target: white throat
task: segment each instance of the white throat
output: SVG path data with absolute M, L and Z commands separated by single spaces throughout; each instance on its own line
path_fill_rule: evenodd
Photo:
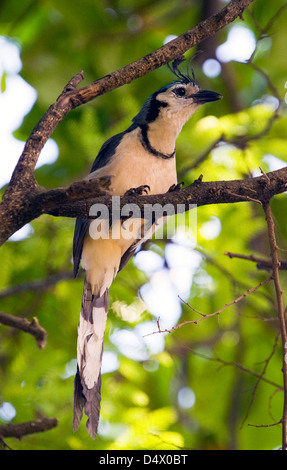
M 191 116 L 195 110 L 191 107 L 187 107 L 178 112 L 173 112 L 165 108 L 160 114 L 156 120 L 149 123 L 148 127 L 148 131 L 147 135 L 151 146 L 156 150 L 164 154 L 172 154 L 175 150 L 175 143 L 177 138 L 181 131 L 183 126 L 188 120 Z

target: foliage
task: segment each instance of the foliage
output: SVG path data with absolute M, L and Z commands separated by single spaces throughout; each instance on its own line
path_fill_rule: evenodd
M 8 241 L 1 249 L 1 310 L 14 315 L 37 318 L 48 334 L 46 347 L 39 351 L 32 336 L 1 326 L 0 350 L 1 374 L 0 400 L 13 406 L 16 412 L 13 424 L 44 417 L 58 417 L 59 425 L 46 433 L 27 436 L 20 441 L 6 439 L 12 449 L 273 449 L 281 444 L 281 426 L 260 428 L 248 425 L 272 424 L 282 418 L 282 362 L 281 345 L 272 353 L 278 332 L 273 284 L 269 283 L 223 311 L 219 315 L 194 324 L 187 324 L 169 334 L 157 333 L 157 317 L 162 328 L 170 328 L 179 322 L 201 318 L 187 304 L 205 314 L 215 312 L 271 275 L 248 260 L 227 258 L 225 252 L 270 257 L 263 209 L 255 202 L 226 205 L 211 205 L 197 209 L 197 243 L 195 247 L 183 240 L 151 241 L 118 276 L 110 291 L 110 308 L 105 344 L 106 357 L 117 361 L 112 371 L 102 374 L 102 412 L 99 438 L 93 442 L 88 435 L 83 422 L 78 433 L 72 433 L 72 400 L 75 365 L 77 327 L 82 291 L 82 279 L 72 279 L 71 251 L 74 220 L 44 216 L 33 222 L 31 234 L 21 241 Z M 82 68 L 88 83 L 160 47 L 169 34 L 179 35 L 201 20 L 201 2 L 130 0 L 91 1 L 45 0 L 5 1 L 1 3 L 0 33 L 20 45 L 22 65 L 21 75 L 38 93 L 37 101 L 14 136 L 25 142 L 31 130 L 71 77 Z M 286 117 L 283 106 L 269 129 L 277 96 L 284 100 L 285 65 L 282 59 L 282 46 L 286 41 L 287 11 L 277 13 L 285 2 L 278 0 L 268 3 L 258 0 L 244 15 L 244 27 L 253 32 L 257 40 L 253 61 L 258 69 L 247 63 L 232 61 L 222 64 L 222 74 L 213 78 L 205 76 L 199 63 L 195 62 L 195 74 L 202 87 L 221 92 L 225 98 L 220 103 L 203 106 L 181 132 L 177 147 L 178 170 L 187 186 L 202 174 L 205 180 L 239 179 L 284 165 L 287 160 Z M 158 88 L 172 80 L 168 68 L 164 67 L 69 114 L 53 134 L 60 154 L 54 163 L 41 166 L 36 173 L 39 184 L 48 187 L 63 186 L 86 175 L 100 146 L 109 136 L 126 128 L 147 97 Z M 278 244 L 286 249 L 286 193 L 272 200 Z M 64 278 L 56 284 L 33 289 L 33 281 L 48 278 L 62 272 Z M 213 47 L 225 42 L 231 25 L 216 36 Z M 207 153 L 199 168 L 192 167 L 194 160 Z M 1 85 L 3 94 L 9 74 L 4 70 Z M 163 315 L 174 308 L 172 324 Z M 15 295 L 5 295 L 5 289 L 15 286 Z M 0 421 L 6 422 L 3 405 L 0 409 Z M 281 271 L 281 282 L 284 289 L 286 273 Z M 22 293 L 17 287 L 28 282 L 27 288 Z M 221 138 L 222 145 L 211 148 Z M 282 295 L 286 304 L 286 289 Z

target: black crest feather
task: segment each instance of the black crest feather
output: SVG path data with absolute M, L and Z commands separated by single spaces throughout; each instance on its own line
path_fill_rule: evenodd
M 191 63 L 194 59 L 197 54 L 198 56 L 198 52 L 193 56 L 191 57 L 187 64 L 187 69 L 185 75 L 179 68 L 179 67 L 185 60 L 184 56 L 181 56 L 173 60 L 173 62 L 168 64 L 167 65 L 170 71 L 181 81 L 185 83 L 192 83 L 193 85 L 197 85 L 197 81 L 195 77 L 194 71 L 192 66 Z

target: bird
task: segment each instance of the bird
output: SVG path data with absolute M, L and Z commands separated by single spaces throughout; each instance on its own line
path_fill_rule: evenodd
M 175 80 L 161 88 L 149 96 L 136 116 L 132 119 L 132 123 L 126 130 L 111 137 L 102 145 L 87 178 L 91 179 L 106 176 L 112 176 L 108 192 L 113 195 L 122 196 L 130 192 L 141 194 L 146 191 L 149 195 L 162 194 L 179 187 L 177 180 L 175 149 L 175 142 L 184 125 L 201 105 L 221 99 L 221 95 L 217 92 L 201 89 L 192 71 L 183 72 L 178 68 L 183 59 L 177 59 L 168 67 L 175 76 Z M 78 275 L 80 263 L 85 273 L 77 343 L 77 368 L 74 385 L 73 430 L 77 431 L 84 411 L 87 417 L 86 428 L 93 440 L 97 436 L 100 413 L 101 393 L 101 367 L 104 337 L 108 310 L 108 299 L 109 289 L 116 275 L 126 264 L 133 255 L 142 241 L 141 232 L 137 239 L 124 237 L 93 237 L 91 230 L 92 220 L 78 218 L 75 225 L 73 247 L 74 277 Z

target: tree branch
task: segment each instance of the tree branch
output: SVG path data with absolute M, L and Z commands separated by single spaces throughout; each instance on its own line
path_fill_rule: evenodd
M 230 258 L 237 258 L 251 261 L 256 263 L 256 266 L 258 270 L 271 270 L 272 268 L 272 260 L 270 259 L 266 259 L 258 257 L 252 254 L 250 255 L 246 255 L 228 252 L 223 253 Z M 279 270 L 287 270 L 287 261 L 285 260 L 281 260 L 280 263 Z
M 160 333 L 170 333 L 188 324 L 193 324 L 197 325 L 200 322 L 207 319 L 215 316 L 219 316 L 222 312 L 231 306 L 239 302 L 246 297 L 271 281 L 272 277 L 271 276 L 254 287 L 249 289 L 241 295 L 232 301 L 226 304 L 220 309 L 216 311 L 209 314 L 204 314 L 192 307 L 189 303 L 184 301 L 179 297 L 182 302 L 186 305 L 193 311 L 199 314 L 202 317 L 195 320 L 187 320 L 181 323 L 176 325 L 170 329 L 166 329 L 162 330 L 159 323 L 159 319 L 157 320 L 157 324 L 158 330 L 147 334 L 144 336 L 149 336 Z
M 176 214 L 178 210 L 189 210 L 192 205 L 200 206 L 211 204 L 222 204 L 249 201 L 264 202 L 268 201 L 275 195 L 286 191 L 287 187 L 287 167 L 282 169 L 270 172 L 266 175 L 258 177 L 241 180 L 223 181 L 203 182 L 201 177 L 189 186 L 185 188 L 163 194 L 155 195 L 125 195 L 120 198 L 120 208 L 128 204 L 137 204 L 143 216 L 144 215 L 145 206 L 159 204 L 163 205 L 171 204 L 174 208 Z M 77 185 L 77 189 L 70 198 L 68 188 L 62 192 L 68 191 L 61 201 L 67 201 L 59 206 L 57 197 L 53 198 L 53 189 L 49 193 L 49 202 L 47 202 L 45 193 L 40 195 L 41 203 L 43 206 L 41 209 L 42 213 L 48 213 L 57 216 L 89 218 L 90 207 L 94 204 L 101 203 L 107 207 L 110 213 L 112 212 L 113 201 L 111 196 L 107 194 L 99 197 L 89 196 L 93 194 L 92 189 L 97 183 L 92 180 L 85 180 L 82 188 L 79 181 Z M 85 190 L 89 197 L 84 199 L 82 189 Z
M 174 213 L 185 210 L 189 210 L 193 205 L 199 206 L 211 204 L 221 204 L 252 201 L 263 203 L 270 200 L 275 195 L 285 192 L 287 188 L 287 166 L 282 169 L 270 172 L 259 177 L 243 179 L 243 180 L 205 182 L 200 178 L 186 188 L 157 195 L 125 195 L 120 198 L 120 210 L 123 206 L 136 203 L 143 216 L 146 208 L 158 204 L 163 206 L 168 204 L 174 206 Z M 15 231 L 44 213 L 56 216 L 90 218 L 90 208 L 95 204 L 104 204 L 111 215 L 113 211 L 113 200 L 106 190 L 109 184 L 109 177 L 98 179 L 84 180 L 73 183 L 66 188 L 59 188 L 48 190 L 41 188 L 26 194 L 25 202 L 19 206 L 11 204 L 10 212 L 4 213 L 5 219 L 5 224 L 0 225 L 0 245 L 4 243 Z
M 47 334 L 45 330 L 39 325 L 37 318 L 33 318 L 32 322 L 30 322 L 25 318 L 18 317 L 14 316 L 1 312 L 0 313 L 0 324 L 1 324 L 22 330 L 23 331 L 32 335 L 36 340 L 37 344 L 40 349 L 44 348 L 46 344 L 46 338 Z
M 273 381 L 268 379 L 260 374 L 252 370 L 247 368 L 241 364 L 231 361 L 233 362 L 226 361 L 218 357 L 210 357 L 198 352 L 191 350 L 192 354 L 203 358 L 212 362 L 217 362 L 222 364 L 225 366 L 231 366 L 236 367 L 241 370 L 256 377 L 262 381 L 271 385 L 277 389 L 282 389 L 281 385 L 280 385 Z
M 68 271 L 64 271 L 49 275 L 47 277 L 39 279 L 35 279 L 30 281 L 15 285 L 12 285 L 0 291 L 0 300 L 5 298 L 9 296 L 19 295 L 32 290 L 34 294 L 37 291 L 45 291 L 49 289 L 58 283 L 63 280 L 69 280 L 74 278 L 73 272 L 70 270 L 66 270 Z
M 44 432 L 52 429 L 57 426 L 58 422 L 57 418 L 43 418 L 38 420 L 17 424 L 11 424 L 11 423 L 0 426 L 0 438 L 9 438 L 11 437 L 21 439 L 23 436 L 40 432 Z

